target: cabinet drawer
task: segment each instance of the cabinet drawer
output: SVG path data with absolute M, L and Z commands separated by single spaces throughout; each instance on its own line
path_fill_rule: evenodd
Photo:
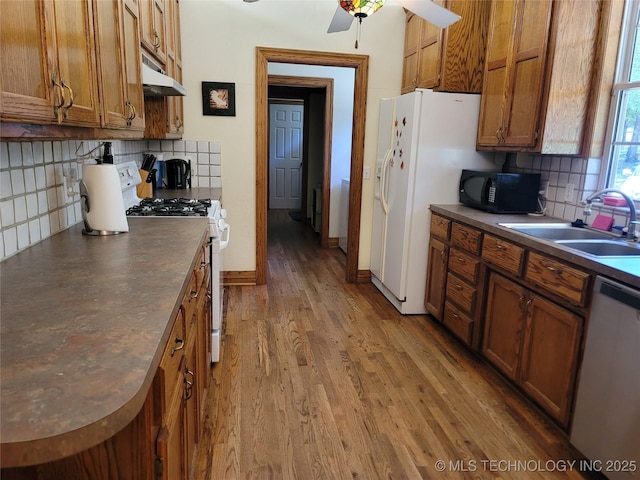
M 447 277 L 446 297 L 457 305 L 467 313 L 472 315 L 474 311 L 476 303 L 477 289 L 474 287 L 469 285 L 450 272 Z
M 502 268 L 507 271 L 519 276 L 521 274 L 525 250 L 521 247 L 512 244 L 507 241 L 491 235 L 485 234 L 482 247 L 482 258 Z
M 183 298 L 182 305 L 184 307 L 185 325 L 185 334 L 187 338 L 189 337 L 194 315 L 198 302 L 198 298 L 201 284 L 199 283 L 199 279 L 195 271 L 193 272 L 189 281 L 188 286 Z
M 431 234 L 435 235 L 443 239 L 448 240 L 450 231 L 451 220 L 436 214 L 432 213 L 431 218 Z
M 527 263 L 526 269 L 525 278 L 535 283 L 541 287 L 566 299 L 575 304 L 582 306 L 586 305 L 587 297 L 590 287 L 590 275 L 586 273 L 557 260 L 548 258 L 538 253 L 530 252 Z
M 464 342 L 469 345 L 471 344 L 473 331 L 473 321 L 451 303 L 447 301 L 445 304 L 444 313 L 444 318 L 443 323 L 447 328 Z
M 449 265 L 449 270 L 456 272 L 456 274 L 474 284 L 478 282 L 480 267 L 480 260 L 461 250 L 454 248 L 450 248 Z
M 208 272 L 210 268 L 209 264 L 210 264 L 209 245 L 207 242 L 202 248 L 199 256 L 196 263 L 195 273 L 197 278 L 196 282 L 198 286 L 202 285 Z
M 186 346 L 186 339 L 184 333 L 184 311 L 181 307 L 174 324 L 156 375 L 157 387 L 160 391 L 159 396 L 162 406 L 162 412 L 165 412 L 171 401 L 177 387 L 182 384 L 181 363 L 183 355 L 183 351 Z
M 451 229 L 451 238 L 452 244 L 475 254 L 479 254 L 481 242 L 482 234 L 480 231 L 462 224 L 453 223 Z

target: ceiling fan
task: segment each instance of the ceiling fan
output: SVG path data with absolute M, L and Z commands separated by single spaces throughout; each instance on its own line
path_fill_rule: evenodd
M 358 19 L 358 30 L 355 47 L 358 48 L 358 41 L 362 19 L 374 13 L 382 7 L 385 0 L 338 0 L 338 6 L 326 33 L 331 33 L 349 30 L 354 19 Z M 401 6 L 433 24 L 441 28 L 445 28 L 459 20 L 461 17 L 447 9 L 442 7 L 430 0 L 397 0 Z

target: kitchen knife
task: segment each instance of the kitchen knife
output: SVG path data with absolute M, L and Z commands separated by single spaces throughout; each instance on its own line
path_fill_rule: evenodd
M 155 181 L 155 177 L 156 175 L 157 169 L 153 169 L 149 171 L 147 177 L 145 181 L 145 183 L 151 183 Z

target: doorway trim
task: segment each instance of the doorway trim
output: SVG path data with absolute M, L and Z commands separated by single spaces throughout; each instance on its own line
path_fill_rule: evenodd
M 328 212 L 330 203 L 331 148 L 332 143 L 333 93 L 333 86 L 334 82 L 332 78 L 306 77 L 299 77 L 279 75 L 268 75 L 268 86 L 299 87 L 305 88 L 324 89 L 325 93 L 323 139 L 323 171 L 322 184 L 323 188 L 322 201 L 322 212 Z M 325 248 L 329 246 L 329 215 L 322 215 L 320 233 L 320 245 Z M 301 212 L 306 212 L 306 204 L 307 200 L 306 189 L 305 185 L 302 190 Z M 307 182 L 308 160 L 305 155 L 303 181 Z M 306 109 L 304 114 L 307 115 Z
M 355 68 L 352 141 L 350 175 L 349 214 L 347 241 L 346 282 L 356 283 L 358 279 L 358 262 L 362 190 L 362 174 L 364 159 L 364 138 L 368 77 L 369 56 L 326 52 L 256 47 L 256 226 L 256 285 L 265 284 L 267 277 L 267 224 L 268 190 L 268 62 Z

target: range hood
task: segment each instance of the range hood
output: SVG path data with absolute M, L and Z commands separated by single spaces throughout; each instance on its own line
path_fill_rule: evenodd
M 186 89 L 174 79 L 166 75 L 162 68 L 142 53 L 142 79 L 144 95 L 149 96 L 186 96 Z

